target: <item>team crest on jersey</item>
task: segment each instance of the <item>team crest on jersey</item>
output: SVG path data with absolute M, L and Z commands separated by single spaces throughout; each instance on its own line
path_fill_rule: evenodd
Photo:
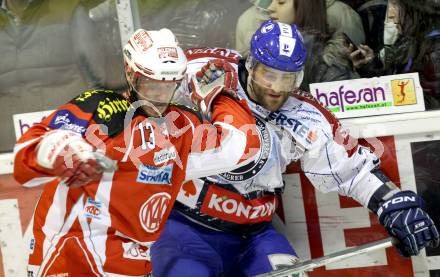
M 141 165 L 139 168 L 139 172 L 136 181 L 140 183 L 151 184 L 156 184 L 167 185 L 171 184 L 171 180 L 172 174 L 173 164 L 170 164 L 165 166 L 159 167 L 157 167 L 149 165 Z
M 142 206 L 139 212 L 139 216 L 140 222 L 144 230 L 150 233 L 156 232 L 159 228 L 161 224 L 164 215 L 167 210 L 171 200 L 171 196 L 168 193 L 162 192 L 161 193 L 157 193 L 151 196 Z
M 220 174 L 221 177 L 227 180 L 232 182 L 237 181 L 241 182 L 252 178 L 261 170 L 266 163 L 270 154 L 271 148 L 271 139 L 269 131 L 266 126 L 265 122 L 258 117 L 255 116 L 258 135 L 260 139 L 262 146 L 261 150 L 258 157 L 255 160 L 248 164 L 235 170 L 225 173 Z
M 87 218 L 100 219 L 102 205 L 103 204 L 99 201 L 94 200 L 89 197 L 88 196 L 84 209 L 85 215 Z

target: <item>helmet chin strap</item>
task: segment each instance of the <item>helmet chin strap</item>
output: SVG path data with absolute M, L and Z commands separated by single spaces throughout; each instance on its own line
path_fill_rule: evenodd
M 132 86 L 131 86 L 129 82 L 126 83 L 128 83 L 129 99 L 130 103 L 136 102 L 138 99 L 139 101 L 139 99 L 136 92 Z

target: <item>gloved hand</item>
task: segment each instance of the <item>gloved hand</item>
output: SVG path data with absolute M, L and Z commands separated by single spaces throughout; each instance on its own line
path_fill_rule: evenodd
M 39 165 L 52 170 L 54 175 L 59 177 L 67 186 L 74 187 L 78 187 L 100 179 L 104 170 L 103 166 L 97 159 L 92 145 L 87 142 L 78 134 L 74 132 L 63 130 L 56 130 L 47 134 L 38 145 L 37 156 L 37 161 Z
M 395 194 L 389 199 L 381 203 L 377 213 L 380 222 L 386 229 L 390 235 L 398 239 L 400 243 L 396 245 L 397 248 L 402 255 L 406 257 L 418 255 L 421 249 L 427 246 L 434 247 L 438 247 L 440 242 L 438 231 L 429 215 L 423 209 L 424 203 L 422 198 L 412 191 L 402 191 Z
M 227 61 L 219 59 L 212 59 L 195 74 L 197 75 L 190 80 L 191 92 L 191 99 L 200 109 L 205 114 L 209 113 L 211 105 L 216 96 L 223 92 L 227 93 L 236 99 L 237 97 L 238 74 L 234 67 Z

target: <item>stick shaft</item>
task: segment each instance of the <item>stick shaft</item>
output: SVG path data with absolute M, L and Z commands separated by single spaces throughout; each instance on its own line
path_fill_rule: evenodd
M 388 248 L 394 244 L 393 238 L 387 238 L 381 240 L 353 247 L 340 251 L 329 254 L 322 257 L 301 262 L 290 267 L 268 273 L 255 276 L 258 277 L 270 277 L 268 276 L 285 277 L 291 276 L 295 273 L 312 270 L 319 267 L 324 266 L 328 264 L 346 259 L 357 255 L 362 254 L 381 249 Z

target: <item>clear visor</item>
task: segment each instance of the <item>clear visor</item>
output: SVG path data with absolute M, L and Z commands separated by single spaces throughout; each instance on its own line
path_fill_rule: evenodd
M 161 105 L 159 106 L 167 105 L 170 103 L 176 90 L 180 85 L 181 81 L 161 81 L 148 78 L 144 77 L 145 76 L 141 76 L 136 79 L 135 85 L 134 83 L 134 88 L 140 99 L 148 101 L 155 105 Z
M 261 87 L 279 92 L 284 91 L 292 91 L 296 89 L 302 81 L 303 75 L 303 71 L 293 72 L 286 72 L 271 68 L 261 64 L 256 66 L 251 76 L 252 81 Z

